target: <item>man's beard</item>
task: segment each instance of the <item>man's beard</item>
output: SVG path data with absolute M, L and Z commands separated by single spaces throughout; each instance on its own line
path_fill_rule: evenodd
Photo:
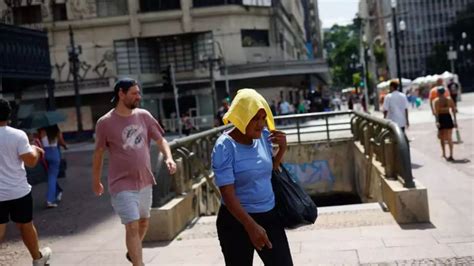
M 126 103 L 125 105 L 127 108 L 132 110 L 138 107 L 139 103 L 139 101 L 134 102 Z

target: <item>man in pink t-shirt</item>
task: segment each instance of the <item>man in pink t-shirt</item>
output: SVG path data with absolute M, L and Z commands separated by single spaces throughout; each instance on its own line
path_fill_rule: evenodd
M 96 125 L 96 146 L 93 158 L 93 191 L 98 197 L 105 191 L 101 181 L 102 165 L 105 149 L 109 154 L 108 185 L 113 208 L 125 226 L 126 234 L 127 258 L 135 265 L 142 265 L 142 242 L 148 227 L 152 200 L 152 186 L 156 184 L 151 168 L 149 147 L 152 139 L 156 142 L 159 149 L 164 155 L 168 171 L 173 175 L 176 171 L 176 165 L 172 157 L 168 142 L 161 136 L 164 132 L 159 124 L 147 110 L 137 108 L 141 100 L 140 89 L 136 80 L 125 78 L 118 81 L 114 87 L 114 97 L 112 101 L 116 104 L 116 107 L 100 118 Z

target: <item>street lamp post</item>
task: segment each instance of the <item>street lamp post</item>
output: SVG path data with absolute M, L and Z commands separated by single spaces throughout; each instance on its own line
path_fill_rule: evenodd
M 363 42 L 364 70 L 364 89 L 365 105 L 365 109 L 368 113 L 369 108 L 368 110 L 369 102 L 370 100 L 368 96 L 369 94 L 369 77 L 368 62 L 368 58 L 369 48 L 367 44 L 367 38 L 365 34 L 363 36 Z M 375 103 L 376 107 L 379 107 L 376 105 Z M 375 108 L 376 110 L 379 108 Z
M 205 59 L 200 61 L 201 64 L 206 65 L 209 67 L 210 82 L 212 94 L 213 108 L 214 116 L 217 112 L 218 108 L 217 97 L 217 93 L 215 83 L 214 69 L 216 65 L 224 68 L 226 94 L 230 97 L 230 91 L 228 78 L 227 67 L 222 47 L 219 41 L 213 40 L 208 40 L 208 44 L 212 44 L 216 43 L 218 47 L 220 53 L 220 57 L 210 55 Z
M 209 71 L 210 82 L 211 88 L 213 107 L 213 114 L 214 116 L 217 112 L 218 108 L 217 103 L 217 95 L 215 83 L 214 69 L 215 65 L 220 63 L 221 62 L 221 58 L 215 58 L 210 55 L 206 58 L 208 59 L 200 60 L 200 63 L 208 67 Z
M 355 54 L 351 54 L 350 60 L 351 59 L 349 66 L 352 71 L 352 75 L 356 73 L 357 73 L 358 69 L 357 70 L 358 66 L 358 64 L 357 60 L 358 62 L 357 55 Z M 354 85 L 357 89 L 357 84 L 353 84 Z M 358 91 L 356 88 L 356 92 L 358 93 Z
M 68 50 L 70 65 L 71 63 L 71 67 L 73 79 L 73 83 L 75 95 L 75 107 L 76 111 L 77 123 L 78 137 L 82 135 L 83 127 L 82 120 L 82 116 L 80 108 L 81 108 L 81 97 L 79 92 L 78 75 L 79 66 L 78 65 L 79 61 L 78 56 L 81 52 L 81 47 L 76 48 L 73 31 L 71 26 L 69 26 L 70 46 Z
M 230 97 L 230 90 L 228 76 L 228 72 L 225 58 L 223 50 L 221 45 L 219 41 L 215 40 L 214 41 L 218 46 L 219 51 L 221 56 L 222 62 L 222 66 L 224 70 L 224 75 L 226 92 L 228 97 Z
M 457 53 L 454 49 L 452 45 L 451 47 L 450 45 L 449 50 L 447 53 L 448 60 L 450 60 L 450 61 L 451 72 L 454 76 L 455 72 L 454 62 L 457 58 Z
M 471 44 L 467 41 L 467 37 L 468 37 L 466 32 L 462 32 L 461 37 L 461 44 L 459 45 L 459 49 L 461 53 L 467 53 L 471 52 L 472 48 Z M 465 67 L 466 67 L 465 58 L 470 58 L 467 56 L 462 56 L 463 60 L 462 66 Z
M 396 60 L 397 76 L 398 74 L 399 84 L 399 91 L 403 91 L 401 68 L 399 49 L 398 27 L 396 12 L 397 2 L 396 0 L 392 0 L 391 3 L 392 13 L 392 17 L 393 33 L 395 45 Z M 400 31 L 404 31 L 406 28 L 406 26 L 405 22 L 401 21 L 400 22 Z M 389 26 L 387 30 L 392 29 Z
M 472 50 L 472 46 L 468 41 L 466 32 L 462 32 L 461 35 L 461 41 L 459 46 L 459 50 L 462 55 L 461 54 L 462 61 L 461 65 L 465 68 L 466 67 L 466 63 L 465 62 L 466 58 L 470 58 L 469 55 L 464 55 L 464 53 L 470 53 Z M 451 73 L 455 75 L 455 68 L 454 63 L 456 62 L 454 61 L 458 59 L 458 54 L 455 48 L 456 47 L 450 46 L 447 55 L 449 61 L 450 59 Z M 462 93 L 459 93 L 459 100 L 460 102 Z M 461 72 L 461 67 L 459 67 L 457 72 Z

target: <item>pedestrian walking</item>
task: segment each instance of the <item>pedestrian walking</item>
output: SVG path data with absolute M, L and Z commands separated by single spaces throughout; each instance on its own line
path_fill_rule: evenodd
M 222 195 L 222 203 L 218 213 L 216 225 L 221 249 L 227 266 L 250 266 L 253 262 L 254 249 L 255 249 L 265 265 L 284 266 L 293 265 L 292 259 L 288 242 L 283 226 L 275 211 L 275 198 L 271 184 L 272 170 L 279 166 L 287 147 L 286 137 L 283 132 L 275 130 L 273 118 L 270 108 L 264 98 L 253 89 L 241 89 L 237 93 L 228 112 L 223 119 L 225 124 L 230 122 L 236 127 L 224 133 L 217 140 L 212 153 L 212 167 L 215 174 L 215 181 Z M 278 152 L 273 156 L 271 143 L 278 144 Z
M 215 119 L 215 126 L 222 126 L 223 124 L 222 119 L 227 111 L 229 110 L 229 103 L 227 99 L 223 99 L 225 100 L 222 100 L 222 104 L 219 108 L 216 114 Z
M 289 103 L 284 99 L 282 99 L 280 103 L 278 108 L 279 110 L 279 115 L 289 115 L 291 111 L 291 108 Z M 282 119 L 280 120 L 282 125 L 288 125 L 288 120 L 286 119 Z
M 438 78 L 440 79 L 437 79 L 436 84 L 430 89 L 429 93 L 429 97 L 430 107 L 433 115 L 435 116 L 434 107 L 433 103 L 436 98 L 438 98 L 438 88 L 443 87 L 444 89 L 444 83 L 442 78 Z M 450 95 L 449 91 L 445 89 L 444 91 L 444 95 L 445 97 L 449 97 Z
M 156 184 L 151 167 L 150 156 L 150 140 L 156 141 L 159 150 L 163 153 L 166 165 L 170 174 L 174 174 L 176 170 L 176 165 L 172 157 L 169 145 L 162 135 L 164 131 L 159 124 L 148 111 L 138 108 L 141 98 L 139 83 L 133 79 L 125 78 L 115 83 L 113 103 L 115 107 L 99 119 L 96 125 L 96 145 L 93 157 L 93 191 L 98 197 L 104 193 L 104 188 L 101 181 L 103 156 L 106 149 L 109 155 L 108 186 L 112 204 L 115 212 L 120 218 L 125 227 L 126 233 L 125 237 L 127 250 L 126 256 L 134 265 L 141 266 L 143 262 L 142 251 L 142 242 L 148 228 L 152 198 L 152 186 Z
M 405 129 L 409 127 L 408 111 L 409 105 L 406 95 L 398 90 L 399 83 L 395 80 L 392 80 L 389 85 L 390 87 L 390 93 L 384 97 L 383 110 L 384 108 L 384 118 L 391 120 L 397 124 L 404 133 Z
M 184 136 L 188 136 L 190 135 L 192 131 L 196 129 L 193 124 L 191 118 L 189 114 L 189 111 L 183 113 L 182 118 L 182 133 L 186 135 Z
M 15 223 L 20 232 L 24 244 L 27 248 L 33 260 L 33 265 L 46 265 L 51 257 L 52 252 L 50 248 L 46 247 L 40 250 L 37 231 L 33 223 L 33 201 L 31 193 L 31 187 L 28 183 L 25 169 L 25 165 L 28 167 L 34 167 L 37 163 L 39 158 L 44 152 L 42 149 L 34 145 L 30 145 L 26 133 L 22 131 L 8 126 L 8 121 L 11 114 L 11 108 L 8 101 L 0 98 L 0 203 L 0 244 L 4 237 L 6 229 L 6 225 L 10 220 Z
M 45 152 L 44 158 L 46 162 L 46 167 L 48 178 L 48 186 L 46 198 L 46 208 L 53 208 L 57 207 L 62 198 L 63 190 L 60 186 L 58 182 L 61 161 L 60 146 L 67 148 L 67 146 L 63 139 L 62 134 L 57 124 L 50 126 L 38 129 L 38 137 L 42 147 Z
M 453 156 L 453 152 L 452 129 L 457 128 L 456 107 L 453 100 L 449 97 L 445 97 L 445 91 L 444 87 L 438 87 L 438 98 L 434 100 L 434 110 L 436 119 L 436 123 L 438 130 L 438 136 L 441 145 L 443 158 L 449 161 L 454 161 Z M 446 157 L 445 148 L 446 141 L 448 143 L 449 149 L 449 157 Z
M 454 103 L 457 108 L 457 101 L 459 90 L 459 85 L 453 80 L 455 79 L 450 79 L 450 81 L 448 85 L 447 85 L 450 95 L 450 96 Z

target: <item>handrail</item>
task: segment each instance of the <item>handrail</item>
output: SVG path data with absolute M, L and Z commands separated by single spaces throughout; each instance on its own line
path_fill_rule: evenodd
M 295 122 L 295 127 L 293 124 L 289 126 L 284 125 L 279 127 L 280 130 L 287 131 L 294 129 L 296 129 L 295 133 L 290 132 L 286 132 L 288 136 L 296 134 L 298 139 L 298 143 L 301 143 L 301 134 L 318 133 L 326 133 L 326 140 L 330 142 L 330 132 L 335 131 L 340 131 L 345 130 L 350 131 L 350 127 L 341 129 L 330 129 L 330 126 L 350 125 L 350 122 L 342 123 L 329 123 L 329 118 L 344 115 L 351 115 L 354 113 L 351 111 L 336 111 L 334 112 L 318 112 L 301 114 L 297 114 L 283 115 L 275 117 L 275 122 L 283 121 L 280 123 L 285 124 L 286 120 L 293 122 Z M 305 125 L 301 122 L 309 119 L 317 120 L 320 119 L 324 119 L 324 124 L 317 124 Z M 324 130 L 310 131 L 301 132 L 301 129 L 308 128 L 317 128 L 319 127 L 324 127 Z
M 366 154 L 373 151 L 369 147 L 371 141 L 386 150 L 384 142 L 385 138 L 394 138 L 399 160 L 390 159 L 390 164 L 399 163 L 400 169 L 399 175 L 403 178 L 404 186 L 408 188 L 415 187 L 412 175 L 410 154 L 408 144 L 400 128 L 393 122 L 356 111 L 340 111 L 338 112 L 326 112 L 288 115 L 275 117 L 276 123 L 290 121 L 292 125 L 278 125 L 277 128 L 287 132 L 287 135 L 298 135 L 297 143 L 301 143 L 301 135 L 317 133 L 324 134 L 328 142 L 331 138 L 330 132 L 343 131 L 351 131 L 354 141 L 360 140 L 364 144 Z M 219 197 L 219 192 L 212 179 L 211 154 L 215 141 L 223 131 L 231 129 L 233 125 L 225 125 L 174 140 L 169 143 L 175 160 L 182 160 L 180 182 L 186 187 L 177 191 L 189 191 L 192 184 L 206 178 L 208 187 L 213 191 L 214 196 Z M 160 173 L 164 163 L 164 157 L 159 155 L 155 170 L 158 177 L 157 181 L 163 186 L 168 186 L 154 191 L 153 203 L 154 207 L 164 204 L 175 191 L 172 191 L 172 177 L 165 173 Z M 329 121 L 329 118 L 342 115 L 350 115 L 350 121 Z M 369 137 L 373 137 L 369 142 L 361 139 L 364 135 L 363 128 L 367 128 L 370 132 Z M 321 119 L 323 123 L 304 123 L 317 120 Z M 325 127 L 325 130 L 313 130 L 319 127 Z M 349 127 L 340 127 L 344 125 L 349 125 Z M 389 172 L 386 165 L 386 172 Z M 318 139 L 310 139 L 313 141 Z
M 377 124 L 390 131 L 392 136 L 396 142 L 397 151 L 399 156 L 397 157 L 400 161 L 400 174 L 403 179 L 405 188 L 411 188 L 415 187 L 412 174 L 410 151 L 407 139 L 406 139 L 405 135 L 397 124 L 389 120 L 376 117 L 362 112 L 354 111 L 355 116 L 364 119 L 365 121 Z M 353 128 L 355 123 L 351 123 L 351 125 Z M 383 141 L 383 139 L 386 135 L 378 141 Z M 385 133 L 382 132 L 381 135 Z
M 186 187 L 178 189 L 180 191 L 190 191 L 192 184 L 203 177 L 207 179 L 207 184 L 213 191 L 213 195 L 220 195 L 219 191 L 211 179 L 212 174 L 211 165 L 211 160 L 210 155 L 216 139 L 221 132 L 232 127 L 232 125 L 227 125 L 215 128 L 170 141 L 169 145 L 175 160 L 182 159 L 183 163 L 181 178 L 182 183 L 175 180 L 175 184 L 178 183 Z M 154 192 L 152 207 L 158 207 L 170 200 L 170 195 L 174 195 L 171 182 L 172 178 L 166 171 L 162 171 L 164 164 L 164 157 L 160 152 L 155 168 L 155 173 L 157 177 L 158 186 L 166 186 L 158 188 Z M 174 178 L 177 179 L 176 175 Z

